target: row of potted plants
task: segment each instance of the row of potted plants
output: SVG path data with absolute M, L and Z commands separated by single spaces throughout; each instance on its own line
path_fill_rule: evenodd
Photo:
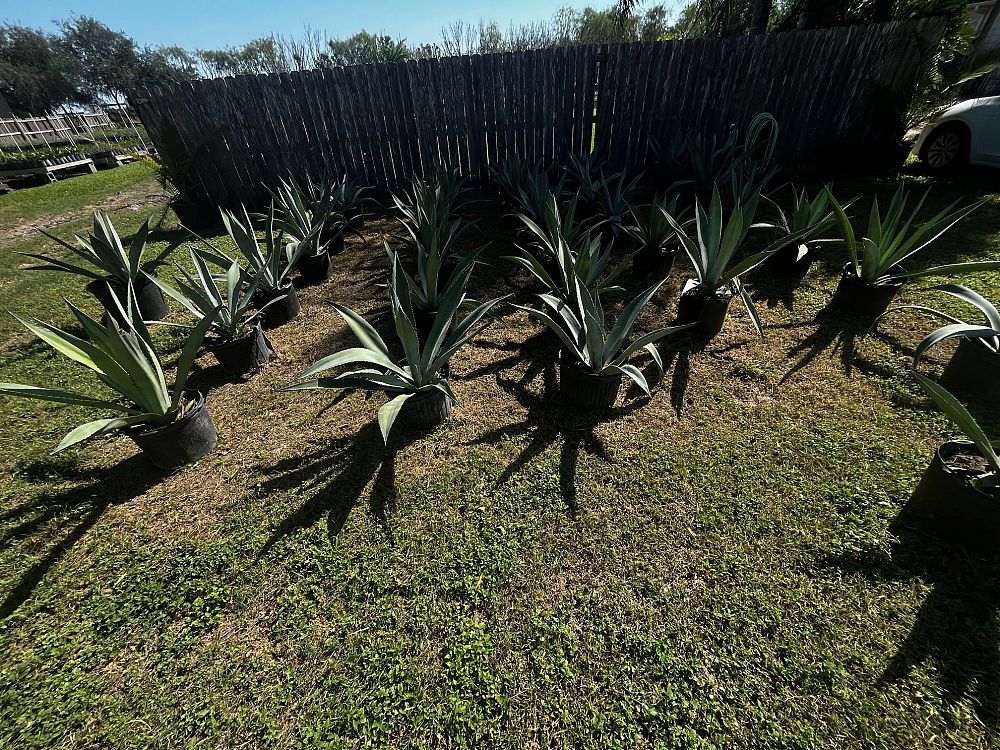
M 892 299 L 866 307 L 839 289 L 854 281 L 877 289 L 924 276 L 1000 268 L 997 262 L 963 263 L 910 272 L 897 269 L 977 207 L 949 208 L 920 225 L 915 218 L 924 201 L 904 220 L 906 194 L 900 189 L 884 216 L 874 204 L 866 236 L 858 240 L 845 210 L 827 187 L 814 198 L 793 189 L 793 210 L 786 215 L 775 199 L 742 186 L 725 199 L 715 184 L 706 203 L 696 194 L 689 219 L 680 208 L 680 196 L 635 207 L 623 175 L 615 178 L 622 201 L 610 189 L 570 192 L 541 183 L 540 173 L 530 167 L 504 183 L 527 240 L 511 260 L 527 270 L 545 287 L 536 306 L 518 305 L 550 330 L 559 344 L 560 389 L 565 399 L 582 408 L 602 410 L 613 405 L 625 377 L 649 394 L 649 381 L 633 359 L 643 352 L 662 370 L 657 342 L 685 331 L 709 338 L 720 332 L 731 300 L 739 295 L 759 331 L 762 326 L 742 277 L 765 263 L 797 274 L 822 243 L 844 243 L 851 257 L 834 302 L 872 315 L 884 311 Z M 193 271 L 183 271 L 172 286 L 154 275 L 172 248 L 144 263 L 143 252 L 149 229 L 145 224 L 126 250 L 106 217 L 96 217 L 93 236 L 74 245 L 59 242 L 100 269 L 93 279 L 126 279 L 123 296 L 106 280 L 108 316 L 98 330 L 85 324 L 87 335 L 109 346 L 152 352 L 146 321 L 156 317 L 141 309 L 142 291 L 150 286 L 178 302 L 197 319 L 185 348 L 196 352 L 206 335 L 221 362 L 218 347 L 244 338 L 236 334 L 249 328 L 246 360 L 256 366 L 273 353 L 257 321 L 273 326 L 294 318 L 299 306 L 289 276 L 294 267 L 313 282 L 329 275 L 329 254 L 349 222 L 326 186 L 309 183 L 304 190 L 290 180 L 277 189 L 269 212 L 254 217 L 264 224 L 262 246 L 249 213 L 221 212 L 223 224 L 241 258 L 236 261 L 207 240 L 190 254 Z M 405 272 L 403 259 L 385 243 L 390 269 L 387 287 L 396 340 L 387 342 L 361 316 L 342 306 L 335 306 L 361 345 L 324 357 L 287 389 L 346 388 L 385 392 L 389 397 L 378 413 L 385 437 L 399 416 L 421 428 L 437 424 L 449 415 L 455 398 L 448 381 L 450 359 L 483 328 L 503 298 L 471 306 L 466 287 L 479 262 L 479 250 L 459 251 L 459 241 L 471 224 L 458 215 L 465 198 L 457 173 L 441 170 L 430 178 L 414 180 L 410 194 L 395 200 L 415 257 L 415 275 Z M 683 248 L 695 270 L 681 294 L 676 321 L 641 335 L 633 335 L 636 320 L 669 275 L 677 247 Z M 991 328 L 967 325 L 932 334 L 916 358 L 937 341 L 956 337 L 981 347 L 975 353 L 998 357 L 996 308 L 964 287 L 941 289 L 979 306 Z M 158 429 L 186 418 L 181 367 L 167 407 L 129 412 L 130 422 L 78 428 L 81 440 L 115 429 Z M 613 319 L 605 315 L 605 297 L 620 290 L 614 283 L 628 268 L 653 282 Z M 3 383 L 0 392 L 99 407 L 84 396 Z M 966 430 L 965 411 L 940 385 L 928 389 L 928 393 Z M 765 249 L 745 257 L 741 251 L 751 230 L 776 233 Z M 766 223 L 755 220 L 760 203 L 770 204 L 777 219 Z M 80 272 L 71 264 L 42 255 L 45 267 Z M 594 165 L 576 164 L 574 180 L 583 185 Z M 628 237 L 636 248 L 622 258 L 616 250 Z M 45 331 L 53 344 L 54 330 L 36 322 L 33 329 Z M 327 260 L 304 266 L 303 259 L 325 255 Z M 835 226 L 841 231 L 838 238 L 822 237 Z M 867 300 L 884 290 L 867 288 Z M 756 167 L 748 181 L 760 180 Z

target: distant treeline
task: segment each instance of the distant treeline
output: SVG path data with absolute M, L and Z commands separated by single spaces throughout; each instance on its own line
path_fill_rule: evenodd
M 866 23 L 931 14 L 946 14 L 953 20 L 945 56 L 963 52 L 968 37 L 964 0 L 693 0 L 675 15 L 662 4 L 646 5 L 638 0 L 622 0 L 605 10 L 561 8 L 547 21 L 502 27 L 495 22 L 455 22 L 443 27 L 439 42 L 421 43 L 365 31 L 346 38 L 330 38 L 328 34 L 307 27 L 299 37 L 270 35 L 225 48 L 189 51 L 177 46 L 141 47 L 124 32 L 111 29 L 96 19 L 81 15 L 56 23 L 54 32 L 10 24 L 0 27 L 0 93 L 16 114 L 37 114 L 68 106 L 124 102 L 127 92 L 143 87 L 186 82 L 205 77 L 266 73 L 477 53 L 490 53 L 582 44 L 654 41 Z

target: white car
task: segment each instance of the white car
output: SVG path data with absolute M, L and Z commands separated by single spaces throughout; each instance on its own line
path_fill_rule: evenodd
M 974 165 L 1000 167 L 1000 95 L 963 101 L 945 110 L 922 130 L 912 150 L 928 168 L 939 172 L 969 164 Z

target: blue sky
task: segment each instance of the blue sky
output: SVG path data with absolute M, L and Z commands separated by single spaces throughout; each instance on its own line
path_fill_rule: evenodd
M 559 7 L 601 6 L 606 3 L 575 0 L 507 0 L 501 3 L 475 0 L 351 0 L 170 0 L 33 0 L 25 3 L 3 3 L 17 8 L 1 11 L 0 20 L 51 30 L 53 20 L 76 14 L 93 16 L 114 29 L 125 31 L 141 45 L 179 45 L 190 49 L 215 48 L 238 43 L 270 33 L 293 35 L 300 33 L 305 26 L 327 31 L 331 37 L 347 36 L 362 29 L 402 37 L 412 43 L 439 40 L 441 25 L 457 20 L 495 20 L 505 27 L 510 21 L 525 22 L 546 19 Z M 667 0 L 667 6 L 679 3 Z

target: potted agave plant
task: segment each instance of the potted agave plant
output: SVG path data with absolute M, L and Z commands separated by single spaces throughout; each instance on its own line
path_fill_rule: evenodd
M 290 275 L 305 249 L 304 244 L 296 241 L 285 243 L 283 231 L 275 233 L 274 206 L 268 212 L 264 232 L 264 248 L 260 246 L 249 216 L 244 208 L 244 221 L 240 221 L 235 214 L 227 210 L 222 210 L 222 219 L 227 233 L 246 263 L 247 271 L 254 279 L 256 304 L 262 314 L 264 328 L 271 329 L 281 326 L 295 318 L 302 310 Z M 212 243 L 203 238 L 201 240 L 212 250 L 203 254 L 213 263 L 224 269 L 230 269 L 234 260 Z
M 775 273 L 800 279 L 806 275 L 816 256 L 816 245 L 825 242 L 819 237 L 834 225 L 836 220 L 829 204 L 830 187 L 828 186 L 811 200 L 805 188 L 799 191 L 792 186 L 793 201 L 791 212 L 787 214 L 777 202 L 766 196 L 763 198 L 773 207 L 776 217 L 775 226 L 784 236 L 801 233 L 800 240 L 783 248 L 771 256 L 766 262 L 764 267 Z
M 43 265 L 28 266 L 28 270 L 50 270 L 67 272 L 91 279 L 85 288 L 97 298 L 109 315 L 120 315 L 119 311 L 127 308 L 129 287 L 133 290 L 137 300 L 139 312 L 145 321 L 159 320 L 165 317 L 169 310 L 163 295 L 157 286 L 148 282 L 148 276 L 164 263 L 177 244 L 170 245 L 152 259 L 144 261 L 150 228 L 148 218 L 134 236 L 127 250 L 107 213 L 94 213 L 92 233 L 86 239 L 76 235 L 74 245 L 43 231 L 45 235 L 73 253 L 91 268 L 48 256 L 30 253 L 18 253 L 42 261 Z
M 334 214 L 340 217 L 347 227 L 357 232 L 364 229 L 366 220 L 364 208 L 365 204 L 372 200 L 364 195 L 370 189 L 357 185 L 345 175 L 332 185 L 333 207 Z M 330 230 L 335 234 L 337 230 L 335 224 Z M 341 242 L 340 250 L 344 249 Z
M 931 522 L 936 532 L 945 537 L 969 546 L 994 551 L 1000 546 L 1000 459 L 992 442 L 965 407 L 942 386 L 916 372 L 917 380 L 939 408 L 967 436 L 968 440 L 950 440 L 939 446 L 930 465 L 913 495 L 907 509 Z
M 677 220 L 667 212 L 663 212 L 694 266 L 696 276 L 686 282 L 678 303 L 677 323 L 695 323 L 691 331 L 704 340 L 711 340 L 721 331 L 733 297 L 740 296 L 758 333 L 764 334 L 754 302 L 741 281 L 741 277 L 763 263 L 782 248 L 799 242 L 808 230 L 795 231 L 777 239 L 765 249 L 735 264 L 731 264 L 736 253 L 745 240 L 750 229 L 755 227 L 770 228 L 770 224 L 753 224 L 760 193 L 753 195 L 746 204 L 737 202 L 725 222 L 719 190 L 715 186 L 707 214 L 700 201 L 695 201 L 696 229 L 694 236 L 689 235 Z
M 332 268 L 328 246 L 321 238 L 330 224 L 339 227 L 339 250 L 343 251 L 343 240 L 342 225 L 334 215 L 332 195 L 310 181 L 308 189 L 304 190 L 292 179 L 281 181 L 279 188 L 272 194 L 276 225 L 284 237 L 301 245 L 301 252 L 295 266 L 306 284 L 318 284 L 329 278 Z M 259 219 L 266 219 L 268 215 L 253 215 Z
M 111 412 L 117 415 L 85 423 L 71 430 L 56 447 L 56 453 L 91 438 L 121 431 L 133 440 L 157 467 L 168 470 L 196 460 L 211 450 L 216 444 L 218 435 L 201 393 L 184 387 L 203 337 L 215 320 L 214 314 L 206 315 L 191 331 L 178 359 L 173 386 L 168 386 L 162 363 L 154 349 L 147 329 L 140 315 L 133 296 L 129 295 L 128 309 L 120 308 L 118 316 L 110 316 L 103 325 L 68 303 L 86 338 L 74 335 L 46 323 L 17 318 L 23 326 L 54 349 L 94 372 L 100 382 L 120 395 L 121 401 L 62 390 L 11 383 L 0 383 L 0 394 L 42 400 Z M 117 318 L 125 319 L 124 327 L 119 325 Z
M 456 289 L 460 289 L 463 295 L 479 254 L 478 252 L 465 255 L 449 273 L 444 267 L 444 255 L 436 251 L 428 251 L 422 245 L 418 245 L 417 262 L 417 273 L 414 278 L 408 274 L 403 275 L 409 287 L 416 331 L 420 340 L 426 340 L 441 311 L 442 301 Z M 384 243 L 391 269 L 401 265 L 397 255 Z M 457 321 L 454 315 L 448 323 L 447 330 L 452 330 Z
M 578 280 L 591 292 L 601 293 L 620 289 L 612 283 L 625 272 L 625 263 L 620 263 L 609 269 L 611 258 L 611 246 L 603 247 L 601 237 L 592 237 L 584 233 L 573 248 L 564 234 L 557 231 L 544 231 L 523 215 L 522 220 L 538 238 L 537 246 L 545 251 L 541 257 L 520 246 L 516 246 L 520 254 L 503 258 L 524 268 L 537 278 L 550 293 L 567 302 L 573 301 L 576 294 L 576 284 Z
M 207 150 L 221 138 L 228 129 L 224 126 L 214 128 L 189 149 L 173 121 L 163 120 L 155 158 L 151 160 L 158 181 L 164 189 L 173 189 L 174 194 L 169 204 L 182 226 L 195 230 L 201 230 L 216 225 L 219 219 L 218 208 L 196 198 L 195 193 L 199 183 L 194 166 Z
M 835 214 L 843 242 L 847 248 L 850 259 L 845 266 L 834 297 L 834 304 L 843 310 L 866 316 L 878 316 L 885 312 L 906 281 L 927 276 L 946 276 L 969 272 L 1000 269 L 1000 261 L 981 261 L 949 264 L 909 272 L 902 264 L 925 249 L 956 224 L 982 205 L 983 200 L 956 211 L 957 202 L 952 204 L 924 223 L 913 226 L 929 192 L 925 193 L 907 220 L 902 219 L 908 198 L 903 186 L 899 186 L 884 217 L 881 213 L 877 198 L 871 210 L 867 235 L 858 240 L 844 208 L 828 191 L 829 200 Z
M 628 360 L 639 350 L 648 351 L 662 374 L 662 359 L 654 344 L 665 337 L 683 329 L 688 326 L 665 327 L 628 341 L 638 315 L 663 284 L 663 279 L 632 300 L 624 309 L 609 332 L 599 292 L 590 292 L 578 277 L 574 280 L 574 294 L 571 302 L 550 294 L 538 295 L 548 309 L 521 308 L 556 334 L 563 345 L 559 361 L 559 385 L 561 397 L 567 404 L 586 411 L 603 412 L 614 407 L 624 377 L 629 377 L 645 394 L 650 395 L 649 385 L 641 370 Z
M 598 197 L 598 214 L 600 218 L 598 229 L 606 243 L 611 243 L 621 239 L 626 220 L 631 208 L 631 201 L 639 181 L 638 177 L 627 183 L 624 172 L 620 172 L 610 178 L 600 179 Z
M 651 204 L 640 208 L 634 206 L 630 211 L 633 220 L 625 227 L 625 231 L 631 236 L 638 247 L 632 257 L 632 272 L 635 277 L 643 279 L 665 279 L 670 275 L 677 252 L 677 245 L 670 242 L 676 237 L 673 228 L 666 218 L 666 214 L 677 216 L 677 196 L 668 204 L 662 196 L 656 196 Z
M 281 298 L 274 298 L 261 309 L 256 309 L 255 296 L 260 277 L 247 275 L 237 262 L 233 262 L 222 277 L 212 273 L 208 258 L 201 252 L 192 248 L 190 252 L 194 274 L 178 267 L 182 277 L 175 277 L 176 288 L 155 277 L 150 277 L 165 293 L 183 306 L 198 320 L 213 315 L 213 322 L 206 338 L 206 349 L 214 355 L 227 374 L 240 376 L 254 370 L 274 357 L 274 349 L 262 329 L 260 318 L 269 305 L 277 303 Z
M 960 342 L 955 352 L 947 364 L 941 377 L 941 385 L 950 390 L 962 392 L 983 400 L 1000 399 L 1000 312 L 995 305 L 973 290 L 962 285 L 942 284 L 930 288 L 957 298 L 977 308 L 986 320 L 985 324 L 972 324 L 952 315 L 930 307 L 921 305 L 905 305 L 892 308 L 873 322 L 872 329 L 888 314 L 900 310 L 914 310 L 932 315 L 945 320 L 948 324 L 928 334 L 915 349 L 914 364 L 918 363 L 930 348 L 946 340 L 956 339 Z
M 395 331 L 406 357 L 401 360 L 396 359 L 385 342 L 372 326 L 354 311 L 334 303 L 334 307 L 343 318 L 361 346 L 343 350 L 318 361 L 301 374 L 296 382 L 284 389 L 290 391 L 325 389 L 352 389 L 385 393 L 390 399 L 378 410 L 378 421 L 385 441 L 399 416 L 416 429 L 430 429 L 445 421 L 450 415 L 455 396 L 443 372 L 453 356 L 472 339 L 485 324 L 484 318 L 502 299 L 495 299 L 479 305 L 449 333 L 449 323 L 465 300 L 464 289 L 452 288 L 442 298 L 438 314 L 428 336 L 422 340 L 417 334 L 407 281 L 397 259 L 390 275 L 389 292 Z M 343 367 L 351 368 L 337 374 L 315 377 L 321 373 Z

